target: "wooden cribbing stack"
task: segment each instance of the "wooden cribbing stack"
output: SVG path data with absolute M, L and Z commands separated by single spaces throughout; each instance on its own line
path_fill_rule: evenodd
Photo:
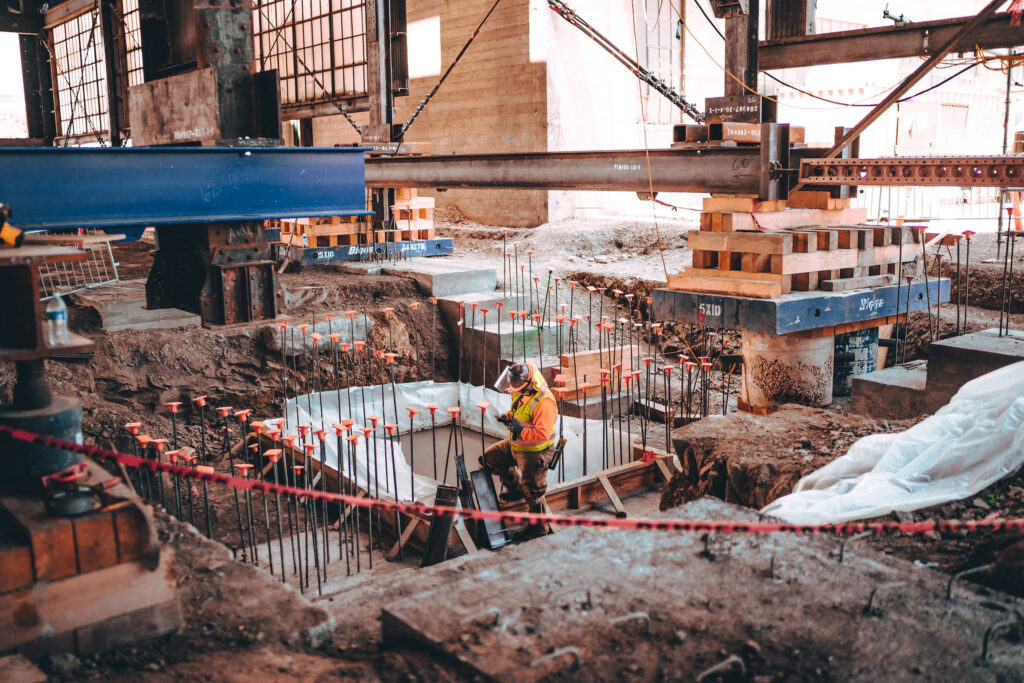
M 434 198 L 417 197 L 415 189 L 401 188 L 396 190 L 396 203 L 391 207 L 394 220 L 394 229 L 382 230 L 372 230 L 372 216 L 344 216 L 285 219 L 267 221 L 267 227 L 278 227 L 281 231 L 280 241 L 286 245 L 311 248 L 369 244 L 395 243 L 403 241 L 435 239 L 435 231 L 433 223 Z
M 173 551 L 159 546 L 151 513 L 123 482 L 106 490 L 101 504 L 91 512 L 71 518 L 50 514 L 39 495 L 0 495 L 0 642 L 0 654 L 16 650 L 36 656 L 52 652 L 69 651 L 84 655 L 173 631 L 183 624 L 176 591 L 176 580 L 171 569 Z M 79 483 L 91 486 L 110 477 L 108 473 L 93 462 L 87 462 L 87 474 Z
M 396 202 L 391 208 L 395 220 L 396 230 L 400 232 L 400 238 L 404 240 L 413 239 L 433 239 L 435 235 L 433 220 L 433 213 L 435 206 L 435 199 L 428 197 L 418 197 L 416 188 L 398 188 L 396 192 Z
M 372 242 L 369 223 L 361 216 L 346 216 L 342 217 L 283 219 L 277 222 L 281 230 L 281 242 L 291 246 L 322 247 L 363 244 Z M 380 238 L 375 241 L 384 242 L 384 231 L 378 231 Z
M 579 351 L 574 355 L 566 353 L 560 356 L 560 366 L 556 374 L 565 378 L 564 383 L 558 382 L 559 386 L 564 386 L 568 391 L 564 392 L 564 400 L 575 400 L 584 396 L 600 396 L 602 388 L 601 383 L 601 368 L 609 369 L 621 362 L 622 366 L 621 370 L 624 375 L 633 369 L 637 349 L 634 345 L 613 347 L 599 350 Z M 618 386 L 618 373 L 612 372 L 612 384 L 608 389 L 608 393 L 614 393 Z M 584 391 L 577 388 L 585 381 L 588 386 Z
M 668 279 L 669 289 L 761 298 L 775 298 L 794 291 L 836 291 L 895 283 L 899 261 L 914 262 L 920 257 L 920 236 L 917 230 L 881 225 L 860 225 L 866 216 L 864 209 L 849 209 L 847 199 L 834 199 L 826 192 L 799 192 L 789 200 L 762 201 L 746 197 L 713 197 L 705 200 L 700 230 L 689 233 L 689 243 L 693 251 L 693 265 Z M 801 209 L 785 209 L 786 202 Z

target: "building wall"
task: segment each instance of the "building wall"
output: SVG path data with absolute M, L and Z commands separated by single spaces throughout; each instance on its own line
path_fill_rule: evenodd
M 672 124 L 685 122 L 681 112 L 671 105 L 664 107 L 662 96 L 642 85 L 633 74 L 587 36 L 546 8 L 546 0 L 533 0 L 543 10 L 544 22 L 535 20 L 531 39 L 544 46 L 548 79 L 548 150 L 556 151 L 610 149 L 663 149 L 672 145 Z M 656 20 L 669 29 L 671 46 L 675 49 L 673 65 L 676 89 L 703 111 L 705 97 L 723 94 L 723 76 L 685 31 L 676 39 L 677 12 L 668 3 L 649 0 L 647 16 L 639 8 L 644 0 L 593 0 L 574 4 L 580 16 L 635 60 L 638 47 L 654 39 Z M 581 192 L 551 192 L 550 220 L 610 213 L 650 218 L 655 210 L 664 215 L 669 210 L 638 199 L 635 193 Z M 702 19 L 700 24 L 687 21 L 692 31 L 720 62 L 725 48 L 705 37 L 713 31 Z M 699 195 L 662 194 L 658 198 L 671 204 L 688 207 L 700 206 Z M 639 62 L 650 66 L 659 77 L 671 80 L 663 65 L 652 64 L 641 47 Z M 682 9 L 683 17 L 699 16 L 691 0 L 671 4 Z
M 669 147 L 672 124 L 683 120 L 675 110 L 656 119 L 660 95 L 641 90 L 635 77 L 594 42 L 549 9 L 546 0 L 506 0 L 500 4 L 462 60 L 410 130 L 407 140 L 431 143 L 432 153 L 481 153 L 643 148 L 646 139 L 650 149 Z M 653 206 L 630 193 L 556 192 L 512 190 L 451 190 L 433 194 L 440 205 L 452 203 L 467 217 L 486 224 L 532 227 L 553 220 L 598 213 L 650 216 Z M 396 122 L 405 122 L 455 56 L 491 5 L 493 0 L 409 0 L 410 69 L 413 75 L 409 97 L 397 99 Z M 580 15 L 631 56 L 649 29 L 643 20 L 634 22 L 632 11 L 644 0 L 592 0 L 577 7 Z M 695 46 L 687 42 L 685 34 L 679 42 L 677 74 L 681 91 L 702 109 L 704 97 L 722 94 L 721 71 L 710 72 L 703 52 L 692 57 L 697 68 L 687 68 Z M 357 143 L 357 133 L 340 115 L 316 119 L 313 138 L 318 145 Z M 425 47 L 429 40 L 421 28 L 436 16 L 440 24 L 440 60 Z M 648 0 L 652 25 L 657 5 L 673 32 L 677 16 L 667 3 Z M 699 196 L 663 194 L 660 198 L 674 204 L 699 205 Z M 711 28 L 705 25 L 694 25 L 692 29 L 710 49 L 725 52 L 703 36 Z
M 423 111 L 405 137 L 410 142 L 430 142 L 432 154 L 521 152 L 545 150 L 547 121 L 547 89 L 544 62 L 530 60 L 530 0 L 504 0 L 498 7 L 429 105 Z M 424 75 L 410 79 L 410 96 L 396 99 L 395 122 L 404 123 L 457 55 L 491 6 L 494 0 L 408 0 L 408 20 L 410 27 L 410 73 Z M 438 204 L 454 204 L 465 216 L 482 223 L 512 226 L 536 226 L 548 220 L 547 192 L 542 191 L 502 190 L 450 190 L 441 193 L 422 191 L 422 195 L 436 195 Z M 341 116 L 318 118 L 314 130 L 314 141 L 319 145 L 356 142 L 358 135 Z M 439 18 L 440 60 L 436 59 L 436 36 L 429 35 L 430 19 Z

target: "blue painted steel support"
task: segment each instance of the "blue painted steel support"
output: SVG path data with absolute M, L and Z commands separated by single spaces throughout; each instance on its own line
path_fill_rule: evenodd
M 348 245 L 332 247 L 286 247 L 289 259 L 293 262 L 304 266 L 319 265 L 364 260 L 381 260 L 385 261 L 395 258 L 402 258 L 440 256 L 454 253 L 453 238 L 436 238 L 436 239 L 404 241 L 396 243 L 381 243 L 374 245 Z
M 899 288 L 900 303 L 897 311 L 897 285 L 840 292 L 813 291 L 788 294 L 774 299 L 761 299 L 661 289 L 654 290 L 652 305 L 654 318 L 719 328 L 746 330 L 764 334 L 783 334 L 893 316 L 906 310 L 908 289 L 906 284 Z M 928 283 L 931 304 L 949 302 L 951 280 L 944 278 L 940 281 L 933 279 Z M 929 300 L 925 294 L 925 282 L 914 282 L 910 288 L 910 312 L 924 310 Z
M 22 229 L 56 229 L 86 227 L 126 227 L 258 220 L 307 216 L 367 215 L 363 148 L 230 147 L 72 148 L 0 148 L 0 200 L 13 207 L 12 223 Z

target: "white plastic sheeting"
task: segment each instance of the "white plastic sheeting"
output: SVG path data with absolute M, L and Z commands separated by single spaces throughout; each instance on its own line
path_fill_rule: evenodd
M 360 387 L 302 395 L 287 401 L 288 433 L 296 433 L 296 425 L 311 425 L 314 432 L 321 428 L 328 431 L 326 461 L 328 467 L 338 470 L 337 441 L 332 425 L 348 417 L 355 421 L 354 427 L 371 426 L 368 416 L 384 416 L 383 423 L 398 424 L 401 434 L 408 433 L 410 425 L 408 407 L 420 409 L 413 419 L 413 431 L 430 430 L 430 416 L 425 406 L 431 403 L 440 406 L 436 413 L 438 451 L 443 456 L 447 449 L 451 420 L 446 408 L 461 404 L 462 423 L 466 429 L 481 431 L 497 438 L 507 437 L 507 430 L 496 418 L 511 409 L 511 396 L 486 388 L 462 384 L 422 381 L 396 385 L 394 393 L 391 386 Z M 361 437 L 357 446 L 355 468 L 350 467 L 349 441 L 343 441 L 346 452 L 340 471 L 375 496 L 395 498 L 396 480 L 398 500 L 410 500 L 410 466 L 397 438 L 393 441 L 394 455 L 379 422 L 377 433 L 375 455 L 373 436 L 368 444 Z M 563 456 L 566 480 L 583 475 L 583 420 L 564 416 L 564 433 L 567 443 Z M 587 472 L 592 473 L 602 469 L 602 447 L 601 420 L 587 420 Z M 412 478 L 416 501 L 431 505 L 439 482 L 430 477 L 416 474 Z M 629 455 L 630 439 L 610 427 L 608 439 L 618 439 Z M 490 403 L 481 421 L 481 410 L 475 406 L 482 401 Z M 432 458 L 432 453 L 416 452 L 414 457 Z M 467 462 L 467 469 L 476 469 L 476 464 Z M 321 456 L 318 449 L 312 456 L 319 460 Z M 473 434 L 466 434 L 465 439 L 475 438 Z
M 879 516 L 895 511 L 911 511 L 971 496 L 1019 469 L 1024 463 L 1024 361 L 977 378 L 964 385 L 948 404 L 933 415 L 902 433 L 869 435 L 853 444 L 847 454 L 800 480 L 793 493 L 772 502 L 761 511 L 791 523 L 836 523 Z

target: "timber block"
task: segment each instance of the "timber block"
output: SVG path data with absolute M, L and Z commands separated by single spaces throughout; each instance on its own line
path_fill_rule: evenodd
M 650 420 L 664 424 L 668 420 L 669 412 L 666 408 L 665 404 L 651 400 L 638 399 L 634 401 L 633 410 L 633 414 L 639 416 L 646 415 Z M 688 420 L 684 410 L 673 410 L 672 413 L 672 428 L 679 427 L 694 421 L 696 418 L 691 416 Z
M 703 210 L 704 214 L 713 213 L 738 212 L 771 212 L 782 211 L 786 209 L 786 200 L 761 200 L 757 198 L 743 197 L 738 196 L 733 197 L 718 196 L 703 199 Z
M 151 570 L 141 562 L 125 563 L 32 586 L 0 595 L 0 653 L 17 649 L 33 657 L 56 651 L 71 651 L 83 655 L 141 639 L 165 634 L 181 627 L 182 619 L 176 593 L 176 582 L 171 569 L 173 553 L 165 549 L 156 568 Z
M 788 208 L 795 209 L 840 210 L 849 208 L 850 203 L 850 199 L 846 198 L 833 198 L 829 191 L 808 191 L 802 190 L 791 194 L 786 202 Z
M 40 498 L 32 496 L 15 496 L 5 495 L 0 497 L 0 511 L 10 524 L 12 532 L 17 541 L 27 544 L 31 552 L 33 576 L 36 581 L 51 581 L 75 575 L 79 572 L 73 524 L 69 519 L 50 516 Z
M 0 527 L 0 594 L 23 588 L 32 584 L 34 579 L 33 570 L 32 553 L 29 545 L 14 539 L 6 527 Z

